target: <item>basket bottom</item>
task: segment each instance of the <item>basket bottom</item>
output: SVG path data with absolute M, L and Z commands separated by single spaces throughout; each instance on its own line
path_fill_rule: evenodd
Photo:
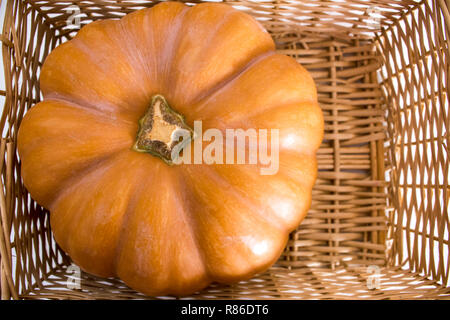
M 388 267 L 364 266 L 366 267 L 345 268 L 341 267 L 334 269 L 304 267 L 290 270 L 282 267 L 274 267 L 263 273 L 247 281 L 243 281 L 234 285 L 227 285 L 213 284 L 204 290 L 184 299 L 297 299 L 301 300 L 312 299 L 436 299 L 450 299 L 450 287 L 445 287 L 421 275 L 396 267 Z M 83 272 L 79 273 L 79 279 L 73 272 L 76 268 L 65 266 L 61 266 L 48 274 L 42 283 L 26 294 L 21 295 L 21 299 L 149 299 L 149 298 L 129 288 L 120 280 L 99 278 Z M 153 297 L 152 299 L 176 299 L 173 297 Z

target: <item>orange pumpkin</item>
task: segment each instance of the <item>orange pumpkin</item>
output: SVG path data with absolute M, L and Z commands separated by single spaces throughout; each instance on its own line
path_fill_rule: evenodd
M 82 28 L 75 38 L 57 47 L 46 59 L 39 78 L 44 100 L 29 110 L 22 121 L 18 135 L 18 149 L 22 164 L 22 178 L 32 197 L 50 211 L 51 226 L 57 242 L 84 271 L 104 277 L 117 276 L 131 287 L 149 295 L 171 294 L 184 295 L 203 288 L 212 282 L 230 283 L 248 278 L 272 265 L 281 255 L 289 234 L 303 219 L 310 205 L 312 188 L 317 172 L 315 153 L 323 138 L 323 120 L 313 80 L 306 70 L 292 58 L 276 53 L 274 43 L 269 34 L 250 16 L 223 4 L 201 4 L 191 7 L 175 2 L 166 2 L 129 14 L 120 20 L 96 21 Z M 188 164 L 170 165 L 164 155 L 170 148 L 170 143 L 161 144 L 147 124 L 165 120 L 159 134 L 164 135 L 169 126 L 192 128 L 194 120 L 201 120 L 203 129 L 214 128 L 224 131 L 228 128 L 279 128 L 279 168 L 275 175 L 260 175 L 261 164 Z

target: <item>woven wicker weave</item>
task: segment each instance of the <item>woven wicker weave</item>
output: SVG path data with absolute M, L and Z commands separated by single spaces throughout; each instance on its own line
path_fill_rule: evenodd
M 197 298 L 268 299 L 360 299 L 449 298 L 449 232 L 449 116 L 450 26 L 449 1 L 375 0 L 324 1 L 320 0 L 243 1 L 225 2 L 256 17 L 273 36 L 279 52 L 292 56 L 309 70 L 315 79 L 326 123 L 325 139 L 318 154 L 319 175 L 313 194 L 313 203 L 306 219 L 291 236 L 285 252 L 274 267 L 250 280 L 231 286 L 213 285 L 193 296 Z M 78 17 L 82 26 L 96 19 L 117 18 L 135 10 L 154 5 L 158 1 L 108 0 L 71 1 L 59 0 L 5 0 L 6 12 L 1 37 L 6 88 L 0 88 L 0 94 L 6 97 L 0 124 L 3 133 L 0 148 L 1 187 L 0 192 L 1 225 L 0 230 L 1 276 L 1 299 L 37 299 L 44 298 L 67 299 L 101 299 L 144 298 L 115 279 L 102 279 L 82 273 L 81 288 L 68 289 L 73 269 L 69 259 L 54 242 L 47 213 L 30 198 L 21 181 L 20 165 L 15 146 L 18 126 L 25 112 L 41 98 L 38 79 L 43 60 L 53 48 L 71 38 L 79 30 L 68 27 L 67 21 Z

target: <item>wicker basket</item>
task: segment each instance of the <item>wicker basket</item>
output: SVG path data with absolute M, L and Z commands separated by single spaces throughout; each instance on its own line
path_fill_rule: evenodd
M 449 229 L 449 122 L 450 20 L 448 0 L 417 1 L 407 0 L 351 0 L 347 1 L 297 0 L 230 0 L 225 2 L 256 17 L 275 39 L 279 52 L 292 56 L 309 70 L 317 83 L 320 103 L 326 120 L 325 139 L 318 154 L 319 176 L 314 190 L 312 207 L 306 219 L 291 236 L 285 252 L 274 267 L 250 280 L 231 286 L 215 284 L 192 296 L 196 298 L 297 299 L 392 299 L 449 298 Z M 78 29 L 67 23 L 74 20 L 82 26 L 94 20 L 120 17 L 135 10 L 154 5 L 158 1 L 116 0 L 67 1 L 63 0 L 3 0 L 6 11 L 1 38 L 6 88 L 0 88 L 5 101 L 0 126 L 3 134 L 0 149 L 1 186 L 0 191 L 1 224 L 0 230 L 1 268 L 1 299 L 95 299 L 146 298 L 115 279 L 101 279 L 81 272 L 81 282 L 73 281 L 78 271 L 53 240 L 48 213 L 32 200 L 22 184 L 16 146 L 17 129 L 25 112 L 41 98 L 38 80 L 41 64 L 52 49 L 71 38 Z

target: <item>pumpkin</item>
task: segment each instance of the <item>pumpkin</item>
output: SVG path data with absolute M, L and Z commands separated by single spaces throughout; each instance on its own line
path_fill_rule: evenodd
M 120 20 L 95 21 L 83 27 L 73 39 L 55 48 L 46 59 L 40 74 L 40 86 L 44 100 L 31 108 L 22 119 L 18 135 L 18 146 L 23 182 L 33 199 L 49 210 L 51 227 L 58 244 L 83 271 L 103 277 L 118 277 L 131 287 L 148 295 L 184 295 L 200 290 L 212 282 L 231 283 L 245 279 L 270 267 L 281 255 L 291 232 L 300 224 L 310 206 L 312 189 L 317 173 L 316 152 L 323 138 L 323 117 L 318 103 L 315 85 L 309 73 L 293 58 L 277 53 L 271 36 L 252 17 L 225 4 L 204 3 L 190 7 L 178 2 L 166 2 L 128 14 Z M 192 131 L 193 122 L 202 121 L 202 129 L 215 128 L 224 132 L 228 128 L 254 129 L 277 128 L 279 141 L 279 163 L 277 173 L 262 175 L 260 171 L 263 164 L 171 163 L 167 156 L 176 141 L 171 139 L 174 128 Z M 192 134 L 188 146 L 200 139 Z M 152 123 L 160 129 L 152 133 Z

